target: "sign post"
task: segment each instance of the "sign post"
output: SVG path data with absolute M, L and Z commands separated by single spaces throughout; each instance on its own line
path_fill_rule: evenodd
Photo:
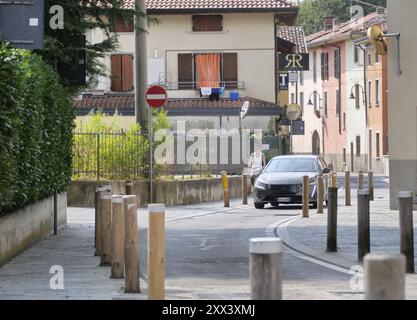
M 286 113 L 287 115 L 287 119 L 291 121 L 291 126 L 290 145 L 290 152 L 292 155 L 293 151 L 293 134 L 294 136 L 293 127 L 293 122 L 297 120 L 301 117 L 302 113 L 302 108 L 297 104 L 291 104 L 291 105 L 287 107 Z
M 149 143 L 149 179 L 150 187 L 149 185 L 150 191 L 149 189 L 150 197 L 150 203 L 153 204 L 153 140 L 152 117 L 152 108 L 161 108 L 166 104 L 168 96 L 165 88 L 161 86 L 151 86 L 146 93 L 146 101 L 148 105 L 148 131 L 149 137 L 148 135 Z

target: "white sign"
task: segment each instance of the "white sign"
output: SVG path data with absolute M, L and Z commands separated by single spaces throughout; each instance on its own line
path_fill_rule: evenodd
M 262 150 L 265 151 L 269 151 L 270 149 L 270 145 L 268 144 L 263 144 L 262 146 Z
M 34 27 L 38 27 L 39 25 L 39 19 L 37 18 L 30 18 L 29 21 L 29 26 Z
M 294 83 L 298 82 L 298 73 L 296 72 L 293 72 L 289 73 L 289 81 L 290 83 Z

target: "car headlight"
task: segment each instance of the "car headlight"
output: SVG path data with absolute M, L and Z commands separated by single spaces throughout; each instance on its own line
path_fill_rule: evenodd
M 259 181 L 256 181 L 255 186 L 255 188 L 259 189 L 266 190 L 268 189 L 268 185 Z

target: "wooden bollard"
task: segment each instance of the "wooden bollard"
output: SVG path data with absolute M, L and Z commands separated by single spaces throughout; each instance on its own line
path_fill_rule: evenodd
M 359 190 L 358 193 L 358 235 L 357 233 L 358 239 L 358 261 L 362 262 L 364 258 L 370 251 L 370 196 L 368 190 Z
M 230 207 L 229 190 L 229 185 L 228 176 L 226 171 L 222 171 L 221 174 L 222 183 L 224 195 L 224 207 Z
M 400 216 L 400 246 L 401 252 L 406 258 L 406 269 L 407 273 L 415 273 L 414 254 L 414 242 L 413 219 L 413 196 L 412 192 L 399 192 L 399 204 L 400 208 L 399 212 Z
M 346 171 L 345 174 L 345 205 L 347 206 L 351 206 L 351 178 L 350 171 Z
M 331 175 L 331 185 L 329 185 L 333 188 L 338 188 L 338 182 L 337 173 L 333 172 Z
M 324 181 L 323 174 L 319 174 L 317 178 L 317 213 L 322 214 L 324 213 L 323 202 L 324 204 Z
M 100 194 L 106 190 L 103 188 L 97 188 L 95 194 L 95 248 L 96 246 L 95 256 L 101 256 L 101 209 Z
M 370 200 L 373 201 L 374 201 L 374 175 L 372 171 L 369 171 L 368 174 L 368 187 L 370 195 Z
M 112 194 L 107 191 L 100 193 L 100 199 L 101 207 L 100 205 L 101 221 L 101 261 L 100 266 L 110 266 L 111 264 L 112 237 Z
M 136 196 L 133 195 L 123 196 L 124 214 L 125 239 L 124 243 L 125 269 L 125 293 L 140 293 L 139 270 L 139 247 L 138 236 L 137 213 L 138 200 Z
M 125 186 L 125 195 L 133 195 L 133 182 L 131 181 L 126 181 Z
M 359 180 L 358 185 L 358 190 L 362 190 L 366 189 L 364 187 L 364 174 L 361 170 L 359 173 L 358 180 L 359 178 L 358 182 Z
M 242 203 L 243 205 L 247 205 L 248 203 L 248 175 L 244 174 L 242 174 Z
M 303 218 L 309 218 L 309 205 L 310 199 L 309 192 L 309 184 L 310 180 L 309 176 L 304 176 L 303 179 L 303 185 L 302 198 L 303 214 Z
M 153 300 L 165 300 L 165 204 L 153 204 L 149 206 L 149 216 L 148 239 L 148 299 Z
M 328 200 L 327 235 L 327 252 L 337 252 L 337 218 L 338 196 L 338 189 L 331 187 L 328 190 Z
M 365 300 L 405 300 L 405 282 L 406 260 L 403 255 L 384 255 L 368 254 L 364 260 Z
M 124 233 L 124 216 L 123 195 L 114 195 L 112 198 L 112 244 L 111 267 L 111 278 L 118 279 L 124 278 L 124 240 L 125 242 Z
M 251 294 L 251 300 L 282 300 L 282 264 L 283 266 L 282 258 L 283 248 L 281 240 L 276 238 L 255 238 L 250 240 L 250 272 Z

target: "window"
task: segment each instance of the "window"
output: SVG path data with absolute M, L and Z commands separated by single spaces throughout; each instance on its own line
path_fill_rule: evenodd
M 210 54 L 197 54 L 185 53 L 183 54 L 178 54 L 178 89 L 185 90 L 194 89 L 206 86 L 216 87 L 217 86 L 221 86 L 230 89 L 238 89 L 238 58 L 237 53 L 228 53 L 218 54 L 214 53 Z
M 303 111 L 304 111 L 304 92 L 300 92 L 300 96 L 299 97 L 300 101 L 300 105 Z
M 210 32 L 223 31 L 223 17 L 220 15 L 194 15 L 192 18 L 193 26 L 192 28 L 193 32 Z
M 369 81 L 368 84 L 368 105 L 371 106 L 372 106 L 372 81 Z
M 334 53 L 334 77 L 337 79 L 341 78 L 340 77 L 341 66 L 340 63 L 340 50 L 339 48 L 335 48 Z
M 117 92 L 128 92 L 134 90 L 133 67 L 133 55 L 129 54 L 116 54 L 111 56 L 111 90 Z
M 375 63 L 379 63 L 379 55 L 376 51 L 375 54 Z
M 324 108 L 324 115 L 327 116 L 328 116 L 328 93 L 326 92 L 324 92 L 324 102 L 323 100 L 324 106 L 323 106 Z
M 360 136 L 356 136 L 356 156 L 359 157 L 361 156 L 361 138 Z
M 133 16 L 128 16 L 118 15 L 115 17 L 114 24 L 114 32 L 118 33 L 125 32 L 134 32 L 134 21 Z
M 294 104 L 295 102 L 295 93 L 291 93 L 291 103 Z
M 360 88 L 358 84 L 356 84 L 355 87 L 355 105 L 356 109 L 359 109 L 360 107 Z
M 341 107 L 341 100 L 340 91 L 338 90 L 336 90 L 336 115 L 340 115 Z
M 379 159 L 380 157 L 380 133 L 376 133 L 376 158 Z
M 380 93 L 379 80 L 376 80 L 375 83 L 375 102 L 376 106 L 379 106 L 380 102 Z
M 370 65 L 372 64 L 372 56 L 369 52 L 367 56 L 368 56 L 368 62 L 367 60 L 369 66 Z
M 327 52 L 321 54 L 321 78 L 323 81 L 329 79 L 329 71 L 328 64 L 329 60 L 328 58 L 328 54 Z
M 346 114 L 344 111 L 343 116 L 343 130 L 346 130 Z
M 359 63 L 359 50 L 357 46 L 355 44 L 354 49 L 354 63 Z
M 343 147 L 343 163 L 346 164 L 347 160 L 347 156 L 346 147 Z
M 317 111 L 318 109 L 317 98 L 317 94 L 314 94 L 313 101 L 314 111 Z
M 313 53 L 313 82 L 316 83 L 317 81 L 317 53 L 315 50 Z

